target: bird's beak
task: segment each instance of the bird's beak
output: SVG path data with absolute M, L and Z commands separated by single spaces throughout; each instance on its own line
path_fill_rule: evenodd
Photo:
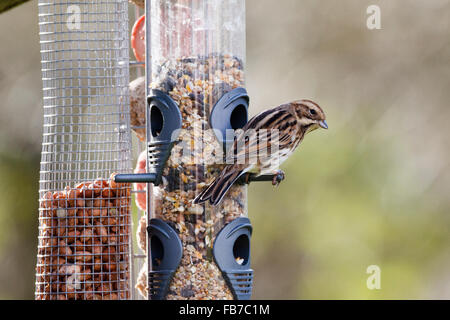
M 319 122 L 319 126 L 325 129 L 328 129 L 328 126 L 326 121 L 324 120 Z

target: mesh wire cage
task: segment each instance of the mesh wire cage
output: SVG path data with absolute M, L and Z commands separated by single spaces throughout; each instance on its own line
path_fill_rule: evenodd
M 39 235 L 36 274 L 36 299 L 129 299 L 131 295 L 131 229 L 130 184 L 116 184 L 110 177 L 116 173 L 129 172 L 131 168 L 131 138 L 128 88 L 129 64 L 128 4 L 126 0 L 93 0 L 89 1 L 63 0 L 39 0 L 39 22 L 42 69 L 44 117 L 40 176 Z

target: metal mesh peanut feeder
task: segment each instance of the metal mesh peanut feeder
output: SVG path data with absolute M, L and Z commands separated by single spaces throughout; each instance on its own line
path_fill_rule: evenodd
M 126 0 L 111 0 L 76 2 L 57 0 L 39 0 L 39 20 L 42 69 L 44 115 L 42 151 L 40 177 L 39 240 L 36 273 L 36 299 L 130 299 L 130 188 L 128 184 L 118 184 L 110 177 L 113 172 L 122 173 L 129 172 L 131 168 L 130 157 L 131 142 L 128 92 L 129 64 L 128 27 L 128 4 Z

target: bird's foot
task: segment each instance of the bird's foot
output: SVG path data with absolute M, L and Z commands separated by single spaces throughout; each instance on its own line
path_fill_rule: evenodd
M 250 173 L 245 173 L 244 178 L 244 180 L 245 184 L 249 184 L 250 182 L 250 178 L 252 174 Z
M 281 170 L 276 170 L 274 173 L 272 183 L 273 186 L 278 186 L 285 178 L 285 173 Z

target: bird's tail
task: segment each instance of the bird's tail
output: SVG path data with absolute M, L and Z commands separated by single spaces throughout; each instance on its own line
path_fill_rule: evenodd
M 236 170 L 236 168 L 232 166 L 225 168 L 217 178 L 208 186 L 194 199 L 193 204 L 199 204 L 205 202 L 209 200 L 211 204 L 215 206 L 218 205 L 231 187 L 241 175 L 245 173 L 245 170 Z

